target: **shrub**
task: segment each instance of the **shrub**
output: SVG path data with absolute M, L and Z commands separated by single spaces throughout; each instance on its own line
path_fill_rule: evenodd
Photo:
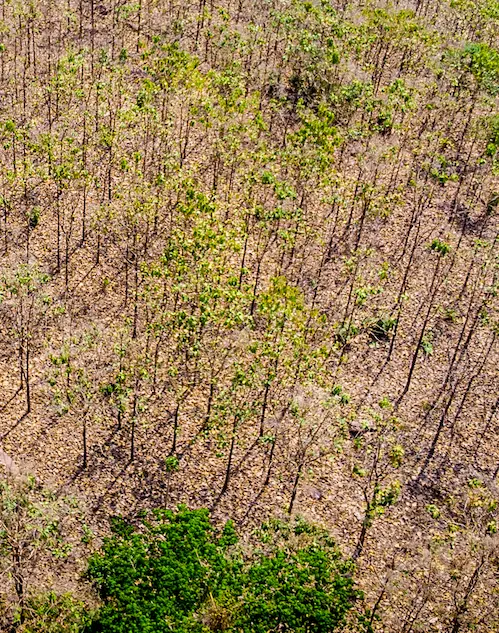
M 69 594 L 59 595 L 53 592 L 30 597 L 27 601 L 21 617 L 20 611 L 16 614 L 15 627 L 16 633 L 79 633 L 85 625 L 89 623 L 90 616 L 84 603 L 75 599 Z
M 102 550 L 91 558 L 87 575 L 93 580 L 103 602 L 88 630 L 103 633 L 160 633 L 174 630 L 178 633 L 219 631 L 258 633 L 274 630 L 304 633 L 313 631 L 319 633 L 331 632 L 343 627 L 354 605 L 363 596 L 354 586 L 352 562 L 343 559 L 339 550 L 326 532 L 298 520 L 291 523 L 268 523 L 260 531 L 256 545 L 250 552 L 237 547 L 238 540 L 230 521 L 218 536 L 211 524 L 207 510 L 188 510 L 182 506 L 175 512 L 163 510 L 144 517 L 134 526 L 119 519 L 113 522 L 113 535 L 105 541 Z M 357 632 L 367 626 L 361 614 L 356 618 Z
M 383 317 L 378 319 L 373 323 L 368 328 L 371 340 L 381 342 L 385 342 L 389 340 L 390 334 L 393 331 L 397 324 L 397 317 Z
M 435 238 L 432 242 L 430 246 L 430 249 L 438 253 L 443 256 L 444 256 L 449 253 L 451 248 L 450 245 L 443 241 L 437 238 Z
M 354 568 L 352 562 L 343 560 L 337 547 L 326 532 L 298 520 L 295 524 L 271 523 L 267 528 L 267 538 L 271 545 L 268 549 L 264 548 L 255 556 L 243 576 L 244 597 L 243 604 L 236 613 L 234 624 L 231 630 L 255 633 L 265 633 L 269 631 L 284 631 L 326 633 L 342 628 L 353 603 L 362 596 L 355 588 L 352 576 Z
M 193 616 L 209 596 L 210 591 L 218 592 L 226 583 L 229 570 L 228 560 L 224 555 L 226 547 L 232 542 L 232 527 L 228 524 L 221 537 L 216 537 L 206 510 L 189 511 L 181 507 L 177 513 L 164 510 L 155 511 L 149 520 L 143 519 L 137 529 L 119 518 L 112 524 L 113 536 L 105 541 L 103 549 L 90 560 L 88 574 L 95 584 L 104 603 L 90 630 L 114 633 L 160 633 L 174 630 L 178 632 L 202 630 L 202 624 L 195 621 Z

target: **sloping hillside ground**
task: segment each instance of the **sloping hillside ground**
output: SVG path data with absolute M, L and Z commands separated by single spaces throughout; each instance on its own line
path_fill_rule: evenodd
M 416 3 L 253 1 L 30 2 L 2 4 L 0 70 L 1 447 L 20 467 L 54 488 L 82 499 L 87 523 L 98 537 L 106 533 L 109 515 L 180 502 L 211 508 L 217 520 L 233 518 L 243 534 L 268 516 L 298 513 L 329 528 L 344 552 L 357 558 L 359 584 L 380 620 L 373 623 L 382 631 L 493 631 L 499 628 L 497 513 L 499 460 L 498 415 L 499 4 L 491 0 Z

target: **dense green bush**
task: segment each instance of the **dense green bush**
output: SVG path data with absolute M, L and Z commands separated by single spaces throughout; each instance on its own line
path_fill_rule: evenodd
M 88 574 L 95 584 L 103 602 L 90 630 L 103 633 L 140 633 L 224 631 L 262 633 L 273 630 L 307 633 L 333 631 L 343 626 L 361 594 L 354 587 L 352 563 L 342 560 L 340 552 L 327 534 L 300 521 L 289 524 L 274 523 L 263 526 L 256 547 L 242 549 L 230 521 L 219 536 L 215 532 L 206 510 L 191 511 L 181 506 L 178 511 L 157 511 L 134 526 L 120 520 L 113 522 L 113 536 L 106 540 L 101 551 L 90 560 Z M 363 617 L 357 617 L 357 631 L 364 627 Z
M 349 561 L 343 560 L 339 551 L 327 533 L 301 521 L 289 525 L 271 522 L 262 533 L 262 538 L 270 543 L 253 555 L 243 575 L 243 603 L 235 615 L 234 624 L 231 630 L 255 633 L 265 633 L 269 631 L 293 631 L 299 633 L 315 632 L 319 633 L 337 630 L 344 623 L 348 612 L 361 595 L 354 587 L 352 576 L 353 566 Z M 359 620 L 356 630 L 360 631 L 362 627 Z

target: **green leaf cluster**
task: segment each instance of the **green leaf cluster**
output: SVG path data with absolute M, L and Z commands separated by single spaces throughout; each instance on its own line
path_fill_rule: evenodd
M 354 586 L 352 563 L 343 559 L 338 549 L 326 532 L 300 521 L 283 524 L 275 522 L 264 525 L 253 548 L 242 547 L 231 522 L 227 523 L 220 533 L 216 533 L 206 509 L 190 510 L 180 505 L 177 511 L 157 510 L 141 519 L 136 526 L 117 518 L 113 523 L 113 535 L 106 539 L 101 550 L 90 559 L 88 574 L 97 588 L 103 602 L 89 630 L 95 633 L 124 633 L 199 632 L 220 631 L 264 633 L 270 630 L 326 633 L 342 628 L 355 604 L 363 596 Z M 365 622 L 361 616 L 357 624 L 363 628 Z

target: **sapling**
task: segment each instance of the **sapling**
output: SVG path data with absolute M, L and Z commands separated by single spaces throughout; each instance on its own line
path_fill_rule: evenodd
M 364 501 L 364 514 L 358 539 L 353 554 L 353 559 L 357 560 L 363 553 L 367 535 L 375 520 L 384 514 L 389 507 L 396 503 L 400 494 L 401 483 L 395 476 L 396 472 L 402 465 L 404 457 L 404 450 L 397 440 L 397 433 L 399 422 L 391 413 L 392 405 L 388 399 L 382 399 L 379 404 L 381 411 L 371 410 L 367 412 L 369 420 L 366 424 L 366 432 L 361 435 L 353 441 L 354 449 L 352 473 L 353 482 L 360 488 Z

